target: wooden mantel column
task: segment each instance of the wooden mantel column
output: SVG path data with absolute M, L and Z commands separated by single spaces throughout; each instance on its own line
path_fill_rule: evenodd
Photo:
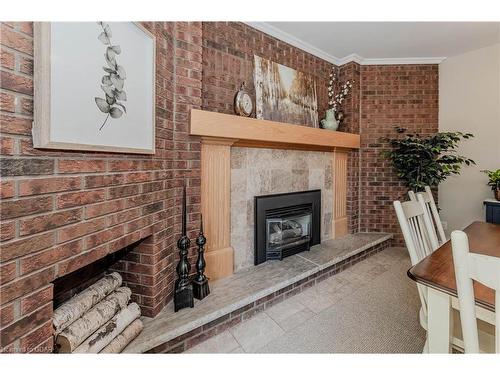
M 333 184 L 334 188 L 333 207 L 333 229 L 332 227 L 333 238 L 337 238 L 346 235 L 348 232 L 347 205 L 347 164 L 348 150 L 344 149 L 335 148 L 333 155 Z
M 203 217 L 205 235 L 207 239 L 205 256 L 206 262 L 205 274 L 212 280 L 223 278 L 233 274 L 233 249 L 231 245 L 231 211 L 230 200 L 231 196 L 230 167 L 230 149 L 235 140 L 209 137 L 201 140 L 201 210 Z

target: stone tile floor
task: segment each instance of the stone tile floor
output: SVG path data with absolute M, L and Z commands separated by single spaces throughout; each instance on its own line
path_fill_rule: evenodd
M 418 314 L 420 303 L 414 282 L 407 277 L 406 272 L 410 265 L 406 249 L 393 247 L 376 254 L 346 270 L 260 313 L 230 329 L 190 349 L 187 353 L 420 353 L 425 340 L 425 332 L 418 323 Z
M 392 238 L 392 234 L 382 233 L 357 233 L 348 235 L 338 239 L 327 240 L 311 248 L 310 252 L 303 252 L 286 258 L 281 261 L 271 261 L 239 271 L 226 278 L 214 281 L 210 286 L 211 292 L 209 297 L 199 301 L 195 301 L 194 309 L 182 309 L 175 314 L 172 301 L 154 318 L 142 317 L 144 328 L 140 335 L 125 348 L 124 353 L 136 353 L 145 352 L 155 347 L 178 337 L 271 294 L 319 272 L 327 268 L 375 246 L 383 243 Z M 317 310 L 319 306 L 314 306 L 313 309 Z

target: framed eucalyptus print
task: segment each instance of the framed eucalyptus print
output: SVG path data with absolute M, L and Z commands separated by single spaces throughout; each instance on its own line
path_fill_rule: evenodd
M 155 153 L 155 37 L 140 24 L 132 22 L 52 22 L 54 23 L 35 23 L 35 75 L 33 142 L 35 148 L 99 151 L 151 154 Z

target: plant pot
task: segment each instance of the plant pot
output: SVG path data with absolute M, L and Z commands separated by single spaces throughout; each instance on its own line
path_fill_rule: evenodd
M 495 199 L 499 201 L 500 201 L 500 189 L 496 189 L 494 192 L 495 196 Z

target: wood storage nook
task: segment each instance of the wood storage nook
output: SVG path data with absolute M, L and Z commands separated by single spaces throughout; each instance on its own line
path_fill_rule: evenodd
M 84 341 L 73 353 L 98 353 L 123 331 L 135 320 L 140 317 L 140 307 L 135 303 L 133 303 L 123 309 L 102 327 Z
M 79 318 L 94 305 L 96 304 L 123 283 L 122 282 L 122 278 L 118 273 L 114 272 L 104 277 L 59 307 L 54 311 L 53 324 L 55 333 L 57 334 Z
M 71 353 L 88 337 L 94 332 L 102 326 L 122 309 L 126 306 L 131 296 L 131 292 L 129 288 L 121 287 L 110 294 L 81 317 L 68 327 L 63 330 L 57 337 L 56 344 L 59 348 L 59 352 L 64 353 Z
M 89 287 L 69 300 L 54 311 L 53 323 L 55 334 L 55 351 L 61 353 L 98 353 L 102 350 L 106 353 L 119 353 L 143 330 L 143 324 L 139 319 L 141 314 L 139 306 L 135 303 L 129 304 L 131 293 L 129 288 L 121 286 L 122 278 L 118 273 L 114 272 L 105 276 Z

